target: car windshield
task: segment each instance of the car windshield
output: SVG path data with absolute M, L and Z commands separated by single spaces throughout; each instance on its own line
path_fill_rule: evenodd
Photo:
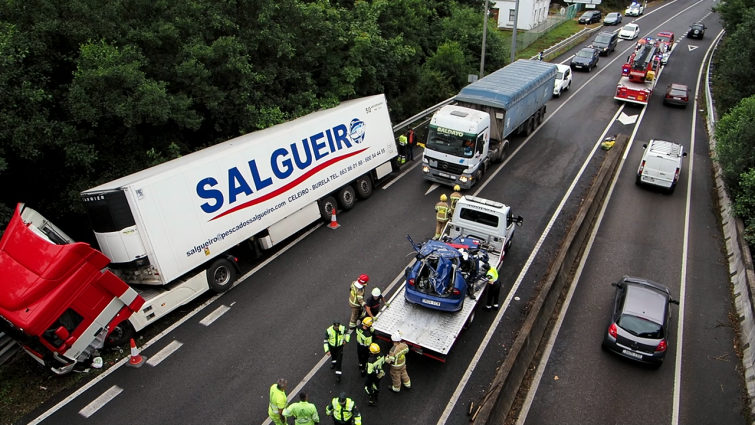
M 606 18 L 608 19 L 611 18 L 616 18 L 618 17 L 618 13 L 609 13 Z
M 563 80 L 564 78 L 564 72 L 559 71 L 557 74 L 556 79 L 559 80 Z
M 624 28 L 625 32 L 626 31 L 632 32 L 635 31 L 637 27 L 633 25 L 626 25 Z
M 611 37 L 612 36 L 604 35 L 599 35 L 594 41 L 595 43 L 606 44 L 610 43 Z
M 641 338 L 660 339 L 664 337 L 663 327 L 659 324 L 646 319 L 631 315 L 626 314 L 621 316 L 617 322 L 617 325 L 626 331 L 633 335 Z
M 435 128 L 430 128 L 428 132 L 427 148 L 432 150 L 460 157 L 472 158 L 474 151 L 474 141 L 468 136 L 464 137 L 450 134 L 445 132 L 440 132 Z
M 670 42 L 670 38 L 666 36 L 660 36 L 659 34 L 658 38 L 660 41 L 665 42 Z
M 695 29 L 702 29 L 703 27 L 704 26 L 700 24 L 699 24 L 692 25 L 692 28 Z
M 589 50 L 582 50 L 578 52 L 576 56 L 578 57 L 585 58 L 591 58 L 593 55 L 591 51 Z
M 588 18 L 588 19 L 592 17 L 592 13 L 588 12 L 587 12 L 583 14 L 581 18 Z

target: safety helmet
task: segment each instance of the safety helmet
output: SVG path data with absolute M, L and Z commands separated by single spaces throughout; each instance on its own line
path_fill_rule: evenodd
M 394 342 L 400 342 L 402 339 L 400 334 L 396 333 L 391 336 L 391 340 Z
M 447 196 L 444 194 L 443 193 L 440 197 L 441 202 L 442 201 L 446 201 L 447 200 Z
M 377 297 L 381 295 L 381 293 L 380 289 L 376 287 L 372 291 L 372 295 Z
M 372 326 L 373 322 L 373 318 L 371 317 L 366 317 L 361 321 L 363 326 L 370 327 Z
M 380 352 L 380 346 L 376 343 L 371 343 L 369 347 L 370 352 L 373 354 L 379 354 Z
M 358 283 L 363 284 L 367 284 L 365 283 L 369 282 L 369 276 L 365 274 L 361 274 L 358 279 Z
M 455 185 L 454 188 L 455 192 L 456 191 L 462 190 L 461 189 L 459 185 Z

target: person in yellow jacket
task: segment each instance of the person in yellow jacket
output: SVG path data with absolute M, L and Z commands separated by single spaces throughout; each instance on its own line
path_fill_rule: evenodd
M 461 190 L 459 185 L 455 185 L 454 188 L 454 192 L 450 195 L 450 199 L 449 218 L 452 218 L 458 201 L 460 200 L 463 195 L 459 192 Z
M 355 332 L 356 336 L 358 361 L 360 372 L 362 377 L 365 377 L 367 373 L 367 368 L 366 364 L 370 354 L 369 347 L 372 344 L 375 333 L 373 323 L 373 319 L 370 317 L 366 317 L 359 322 Z
M 484 267 L 488 269 L 486 273 L 486 278 L 488 282 L 486 304 L 485 309 L 490 311 L 491 307 L 497 310 L 499 307 L 499 297 L 501 286 L 497 269 L 493 267 L 486 263 Z
M 435 235 L 433 239 L 439 239 L 445 225 L 449 219 L 449 207 L 447 203 L 447 197 L 444 193 L 440 197 L 440 202 L 437 203 L 435 207 L 436 215 L 436 228 Z
M 270 400 L 268 412 L 269 413 L 269 417 L 274 425 L 286 425 L 287 422 L 284 417 L 283 412 L 287 405 L 287 398 L 285 390 L 287 385 L 287 380 L 282 378 L 270 387 Z
M 336 380 L 340 382 L 342 371 L 343 346 L 350 341 L 350 335 L 346 332 L 346 328 L 340 324 L 340 320 L 335 319 L 331 327 L 327 328 L 324 343 L 324 349 L 326 354 L 331 357 L 331 369 L 335 368 Z
M 369 281 L 369 276 L 362 273 L 356 281 L 352 282 L 350 289 L 349 305 L 351 309 L 351 315 L 349 323 L 349 329 L 352 330 L 356 328 L 357 322 L 364 314 L 365 300 L 364 301 L 365 289 Z
M 391 374 L 392 383 L 391 390 L 396 393 L 400 392 L 402 382 L 407 389 L 411 389 L 411 382 L 406 369 L 406 355 L 409 351 L 408 345 L 402 342 L 401 336 L 398 334 L 393 334 L 391 337 L 393 344 L 386 358 L 385 362 L 391 364 L 390 376 Z
M 341 392 L 339 397 L 332 399 L 331 403 L 326 408 L 326 415 L 333 417 L 334 423 L 336 425 L 362 425 L 361 414 L 360 414 L 355 403 L 352 399 L 347 397 L 345 392 Z
M 315 405 L 308 402 L 308 396 L 304 391 L 299 394 L 300 401 L 297 403 L 293 403 L 284 409 L 283 414 L 286 418 L 293 416 L 295 419 L 295 425 L 315 425 L 319 424 L 320 419 Z
M 405 134 L 401 134 L 398 139 L 399 143 L 399 150 L 398 148 L 399 155 L 397 159 L 399 165 L 402 165 L 406 163 L 407 154 L 408 146 L 408 140 Z

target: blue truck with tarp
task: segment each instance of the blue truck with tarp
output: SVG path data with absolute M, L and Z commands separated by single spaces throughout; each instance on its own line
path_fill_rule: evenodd
M 547 102 L 551 99 L 557 71 L 556 65 L 546 62 L 521 59 L 463 88 L 455 98 L 455 102 L 440 109 L 431 117 L 423 159 L 423 175 L 425 179 L 450 186 L 459 185 L 462 189 L 472 188 L 493 164 L 503 162 L 508 152 L 510 135 L 530 135 L 544 120 Z

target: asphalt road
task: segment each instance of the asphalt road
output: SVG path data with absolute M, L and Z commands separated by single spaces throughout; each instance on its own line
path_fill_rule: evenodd
M 581 276 L 537 388 L 531 388 L 532 403 L 519 417 L 519 423 L 534 424 L 552 423 L 617 424 L 656 422 L 678 424 L 744 423 L 740 364 L 734 351 L 735 339 L 728 317 L 732 304 L 727 270 L 713 202 L 710 157 L 703 116 L 699 115 L 693 128 L 694 106 L 682 109 L 664 107 L 657 93 L 647 108 L 612 194 Z M 639 366 L 601 350 L 600 345 L 607 326 L 614 295 L 610 282 L 618 280 L 623 275 L 641 276 L 667 285 L 675 298 L 682 298 L 682 309 L 674 307 L 669 349 L 665 363 L 659 370 Z M 660 78 L 659 86 L 664 87 L 672 82 L 686 84 L 694 90 L 705 52 L 721 28 L 716 15 L 710 15 L 711 1 L 696 4 L 666 24 L 654 15 L 639 21 L 644 34 L 651 26 L 683 36 L 690 23 L 703 20 L 708 28 L 704 40 L 681 39 Z M 695 150 L 685 163 L 679 186 L 673 196 L 634 185 L 635 174 L 642 154 L 642 144 L 653 138 L 661 138 L 681 143 L 687 151 Z M 685 4 L 673 8 L 681 12 Z
M 617 52 L 601 60 L 592 73 L 575 73 L 571 90 L 549 103 L 547 120 L 529 139 L 513 138 L 510 159 L 488 175 L 484 186 L 466 192 L 512 204 L 514 214 L 525 217 L 501 273 L 503 308 L 496 313 L 479 311 L 472 326 L 461 334 L 445 363 L 412 354 L 407 358 L 413 389 L 393 395 L 384 379 L 379 408 L 367 407 L 353 343 L 345 349 L 344 379 L 338 384 L 323 359 L 322 340 L 325 330 L 335 317 L 348 320 L 348 284 L 361 273 L 369 273 L 371 286 L 384 289 L 395 281 L 409 262 L 411 250 L 406 234 L 419 241 L 434 234 L 434 203 L 450 188 L 435 188 L 422 179 L 419 168 L 405 167 L 408 171 L 349 212 L 337 215 L 341 228 L 334 230 L 321 226 L 277 256 L 235 288 L 215 299 L 142 353 L 159 360 L 163 349 L 176 349 L 158 364 L 137 369 L 120 368 L 76 397 L 54 408 L 53 403 L 41 407 L 35 416 L 45 411 L 46 424 L 102 423 L 115 424 L 147 423 L 228 424 L 246 423 L 261 424 L 266 421 L 269 386 L 280 377 L 288 378 L 291 393 L 300 386 L 318 407 L 322 418 L 327 402 L 343 390 L 356 400 L 366 423 L 468 423 L 466 412 L 469 400 L 479 401 L 514 339 L 539 282 L 543 278 L 583 194 L 603 158 L 602 151 L 595 148 L 605 133 L 632 133 L 634 126 L 613 123 L 620 109 L 632 115 L 640 114 L 640 108 L 624 108 L 612 99 L 620 67 L 630 43 L 621 43 Z M 635 189 L 632 177 L 627 192 L 632 200 L 611 201 L 612 216 L 627 218 L 605 237 L 603 248 L 594 250 L 583 278 L 604 284 L 635 263 L 665 271 L 657 278 L 678 290 L 683 218 L 684 190 L 670 197 Z M 690 254 L 702 271 L 687 272 L 690 279 L 716 283 L 689 290 L 688 296 L 706 300 L 703 311 L 687 299 L 689 314 L 697 314 L 687 328 L 711 326 L 710 333 L 728 342 L 720 348 L 731 349 L 731 338 L 725 327 L 715 327 L 719 311 L 725 321 L 728 305 L 725 267 L 721 259 L 709 191 L 709 173 L 703 164 L 694 178 L 694 224 L 689 240 L 696 242 Z M 612 364 L 600 370 L 623 373 L 611 383 L 626 385 L 623 391 L 653 401 L 668 393 L 670 362 L 654 376 L 601 355 L 598 342 L 584 353 L 570 354 L 566 365 L 575 376 L 581 372 L 581 354 L 595 356 Z M 542 397 L 545 403 L 530 411 L 530 423 L 548 423 L 534 419 L 533 411 L 576 412 L 569 397 L 590 390 L 595 383 L 581 378 L 571 380 L 569 387 Z M 699 360 L 689 364 L 691 375 L 700 377 L 702 388 L 715 377 L 729 377 L 715 368 L 738 365 L 735 358 L 711 366 L 700 348 L 711 342 L 699 335 L 685 340 L 685 352 L 701 352 Z M 648 110 L 658 111 L 653 120 L 647 112 L 637 138 L 655 135 L 647 125 L 652 120 L 658 133 L 673 119 L 688 122 L 673 128 L 689 140 L 689 112 L 662 109 L 657 95 Z M 656 26 L 693 2 L 678 0 L 640 20 L 643 30 Z M 580 326 L 569 340 L 580 344 L 603 333 L 592 321 Z M 697 387 L 691 379 L 683 381 L 682 402 L 688 406 L 711 398 L 709 394 L 692 395 Z M 627 246 L 625 239 L 641 239 L 644 231 L 647 239 L 667 235 L 672 248 L 645 243 Z M 561 424 L 575 418 L 602 421 L 601 413 L 591 409 L 578 416 L 550 416 Z M 620 399 L 605 390 L 595 402 L 615 408 Z M 696 147 L 695 157 L 702 165 L 707 157 L 704 137 Z M 228 310 L 206 326 L 200 322 L 224 305 Z M 596 320 L 604 317 L 609 304 L 603 304 L 587 315 Z M 672 25 L 679 35 L 693 18 L 691 14 Z M 678 62 L 687 61 L 678 49 L 670 60 L 668 75 Z M 624 174 L 630 173 L 639 151 L 635 143 Z M 645 416 L 666 422 L 666 410 Z M 630 386 L 648 375 L 653 385 Z M 711 2 L 695 6 L 701 15 Z M 709 29 L 704 43 L 709 43 L 716 30 Z M 728 405 L 736 405 L 736 396 L 726 398 Z M 593 290 L 583 297 L 589 306 Z M 648 220 L 654 210 L 661 220 Z M 690 65 L 689 79 L 698 67 Z M 613 238 L 617 230 L 625 238 Z

